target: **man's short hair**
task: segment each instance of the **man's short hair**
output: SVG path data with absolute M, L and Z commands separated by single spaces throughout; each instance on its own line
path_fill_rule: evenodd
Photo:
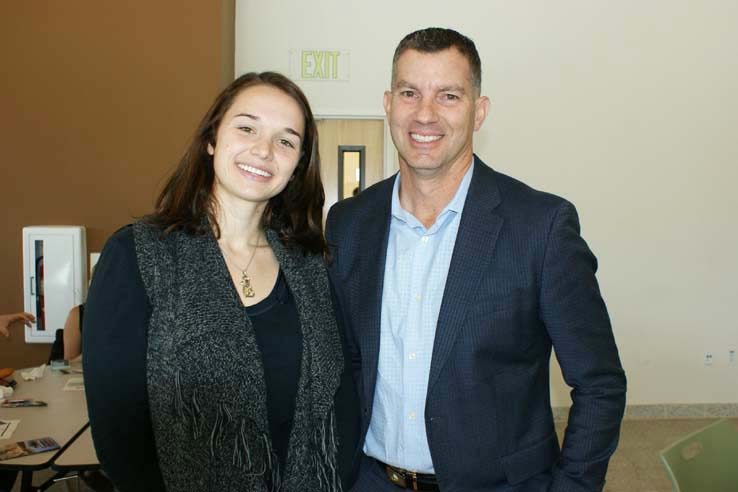
M 477 91 L 481 93 L 481 62 L 474 41 L 454 30 L 446 28 L 430 27 L 413 32 L 405 36 L 398 45 L 394 54 L 392 68 L 392 79 L 394 83 L 397 63 L 401 55 L 408 50 L 414 50 L 424 53 L 434 53 L 455 47 L 467 60 L 471 69 L 472 82 Z

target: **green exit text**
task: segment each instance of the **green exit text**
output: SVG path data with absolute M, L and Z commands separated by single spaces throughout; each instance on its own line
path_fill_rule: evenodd
M 342 52 L 336 51 L 326 51 L 304 50 L 301 54 L 301 79 L 337 80 L 339 77 L 339 58 Z

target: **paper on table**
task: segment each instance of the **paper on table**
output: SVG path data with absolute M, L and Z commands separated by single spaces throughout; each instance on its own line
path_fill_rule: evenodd
M 13 387 L 0 386 L 0 402 L 4 401 L 7 397 L 8 398 L 14 394 L 14 390 Z
M 46 363 L 40 366 L 33 369 L 29 371 L 21 372 L 21 375 L 25 381 L 32 381 L 36 379 L 40 379 L 43 375 L 46 367 Z
M 64 391 L 84 391 L 84 382 L 83 378 L 70 378 L 66 383 L 64 387 Z
M 14 432 L 20 420 L 0 420 L 0 440 L 10 438 Z

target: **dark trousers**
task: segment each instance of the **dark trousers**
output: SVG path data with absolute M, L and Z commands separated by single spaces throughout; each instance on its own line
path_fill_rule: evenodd
M 362 458 L 360 466 L 358 478 L 350 492 L 388 492 L 405 491 L 397 488 L 394 484 L 392 484 L 384 471 L 376 461 L 368 457 L 362 453 Z
M 382 467 L 374 460 L 362 454 L 362 458 L 358 478 L 350 492 L 407 492 L 407 489 L 400 489 L 391 483 Z M 503 484 L 490 490 L 490 492 L 546 492 L 549 488 L 551 481 L 551 475 L 549 471 L 536 475 L 521 483 L 515 485 Z

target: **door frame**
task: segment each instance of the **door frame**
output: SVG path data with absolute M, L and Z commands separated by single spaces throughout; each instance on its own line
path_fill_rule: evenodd
M 357 146 L 353 145 L 338 145 L 338 181 L 337 185 L 338 193 L 338 201 L 344 199 L 344 159 L 343 152 L 359 152 L 359 185 L 358 190 L 362 192 L 365 188 L 365 178 L 366 146 L 362 145 Z
M 315 113 L 313 117 L 317 120 L 328 119 L 339 119 L 376 120 L 381 120 L 383 123 L 383 177 L 385 179 L 395 173 L 399 168 L 399 164 L 396 157 L 396 151 L 392 140 L 388 122 L 385 113 L 381 112 L 373 113 L 353 113 L 349 114 L 331 113 Z

